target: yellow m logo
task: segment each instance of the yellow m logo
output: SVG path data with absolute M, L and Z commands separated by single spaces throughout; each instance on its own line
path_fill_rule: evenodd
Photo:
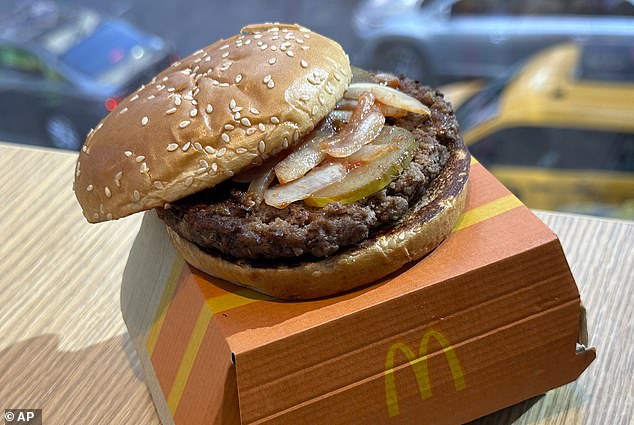
M 386 401 L 389 417 L 400 415 L 394 375 L 394 358 L 397 351 L 400 351 L 406 358 L 414 371 L 422 401 L 432 396 L 432 394 L 427 363 L 428 357 L 427 353 L 429 340 L 433 337 L 440 345 L 445 355 L 449 365 L 454 384 L 455 390 L 459 391 L 465 388 L 465 383 L 463 371 L 459 361 L 451 345 L 444 335 L 437 331 L 431 330 L 425 333 L 420 343 L 417 356 L 409 345 L 399 342 L 395 343 L 391 345 L 387 354 L 385 364 L 385 383 Z

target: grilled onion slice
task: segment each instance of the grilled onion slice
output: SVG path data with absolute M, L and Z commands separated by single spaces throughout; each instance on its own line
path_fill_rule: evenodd
M 313 169 L 307 174 L 301 178 L 286 184 L 272 187 L 264 192 L 264 197 L 265 203 L 277 208 L 283 208 L 293 202 L 307 198 L 313 193 L 321 189 L 337 182 L 345 176 L 347 171 L 345 165 L 341 163 L 335 163 L 329 162 Z
M 408 131 L 399 127 L 385 127 L 375 141 L 363 148 L 354 154 L 342 160 L 350 170 L 346 176 L 338 182 L 313 193 L 305 201 L 307 205 L 322 207 L 331 202 L 339 202 L 343 204 L 351 203 L 368 196 L 382 189 L 397 177 L 410 163 L 414 155 L 417 144 L 413 135 Z
M 366 92 L 372 93 L 380 103 L 397 108 L 424 115 L 430 115 L 431 113 L 429 108 L 416 99 L 402 92 L 387 86 L 371 83 L 351 83 L 348 87 L 343 96 L 348 99 L 359 99 L 362 94 Z
M 362 148 L 365 144 L 370 143 L 380 132 L 385 122 L 385 117 L 374 103 L 375 97 L 370 92 L 360 94 L 357 107 L 353 112 L 347 125 L 337 134 L 328 140 L 322 142 L 321 147 L 322 151 L 333 157 L 345 157 L 350 155 Z
M 309 135 L 296 150 L 292 152 L 275 166 L 275 173 L 280 183 L 285 184 L 301 177 L 324 160 L 327 154 L 321 150 L 321 143 L 334 136 L 336 132 L 329 119 L 326 119 Z

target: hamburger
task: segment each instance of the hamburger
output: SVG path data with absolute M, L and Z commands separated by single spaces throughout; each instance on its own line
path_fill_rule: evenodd
M 155 209 L 175 246 L 191 265 L 213 276 L 283 299 L 305 299 L 327 296 L 374 282 L 431 252 L 452 230 L 465 203 L 470 156 L 461 139 L 452 109 L 440 93 L 406 77 L 352 68 L 342 47 L 334 41 L 298 25 L 264 24 L 246 26 L 237 36 L 216 42 L 175 63 L 125 99 L 88 134 L 77 161 L 74 190 L 87 220 L 92 223 L 116 219 L 141 211 Z

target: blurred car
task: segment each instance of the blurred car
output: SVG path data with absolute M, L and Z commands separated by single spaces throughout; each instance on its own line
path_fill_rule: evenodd
M 476 91 L 478 85 L 468 81 L 461 89 L 457 83 L 446 88 L 447 98 L 457 104 L 456 113 L 465 141 L 473 155 L 492 171 L 504 184 L 532 208 L 558 210 L 634 218 L 634 100 L 634 40 L 625 42 L 576 44 L 567 43 L 550 48 L 513 68 L 504 76 L 492 82 L 470 96 L 465 93 L 469 89 Z M 454 101 L 456 92 L 465 100 Z
M 119 19 L 102 16 L 91 10 L 67 7 L 49 2 L 34 2 L 21 7 L 9 14 L 0 17 L 0 130 L 25 140 L 44 136 L 52 146 L 77 150 L 82 144 L 84 135 L 109 111 L 115 108 L 120 99 L 168 65 L 175 58 L 170 47 L 159 37 L 147 34 Z
M 546 47 L 563 41 L 580 40 L 602 36 L 634 36 L 634 5 L 631 0 L 445 0 L 368 0 L 360 3 L 353 16 L 353 24 L 359 37 L 364 41 L 364 49 L 355 57 L 362 66 L 405 74 L 427 83 L 437 83 L 439 78 L 444 81 L 477 77 L 493 78 L 518 61 Z

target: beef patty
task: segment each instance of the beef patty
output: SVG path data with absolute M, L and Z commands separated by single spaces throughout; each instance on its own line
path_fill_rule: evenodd
M 401 78 L 401 90 L 418 99 L 431 109 L 431 116 L 421 122 L 420 115 L 410 113 L 406 117 L 396 120 L 388 118 L 386 124 L 400 126 L 412 132 L 418 142 L 418 148 L 409 167 L 383 190 L 351 204 L 332 203 L 322 208 L 308 206 L 301 202 L 293 203 L 283 209 L 277 209 L 257 200 L 253 194 L 245 192 L 248 186 L 229 181 L 176 202 L 168 209 L 158 209 L 159 216 L 182 237 L 215 255 L 246 259 L 316 258 L 328 256 L 348 246 L 357 244 L 378 231 L 394 224 L 424 195 L 426 189 L 444 166 L 449 158 L 449 148 L 459 136 L 457 124 L 452 109 L 440 93 L 413 80 Z

